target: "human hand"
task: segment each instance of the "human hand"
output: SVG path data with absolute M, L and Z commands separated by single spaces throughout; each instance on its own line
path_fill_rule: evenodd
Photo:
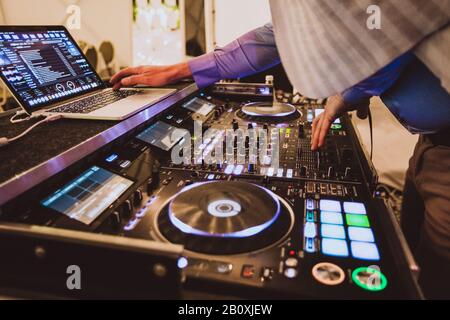
M 324 112 L 314 119 L 312 126 L 311 149 L 314 151 L 323 146 L 327 134 L 331 126 L 336 119 L 346 112 L 358 109 L 359 111 L 364 113 L 368 106 L 362 106 L 358 107 L 354 106 L 350 106 L 346 104 L 341 94 L 328 98 L 325 108 Z
M 155 87 L 159 87 L 176 82 L 182 79 L 190 77 L 192 75 L 188 63 L 187 62 L 169 66 L 148 66 L 130 67 L 120 71 L 113 76 L 110 81 L 114 90 L 118 90 L 122 87 L 128 87 L 138 85 L 143 85 Z

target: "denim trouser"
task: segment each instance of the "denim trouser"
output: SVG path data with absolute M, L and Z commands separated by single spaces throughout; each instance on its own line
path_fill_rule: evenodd
M 402 229 L 409 244 L 421 268 L 420 284 L 426 296 L 430 298 L 450 298 L 450 94 L 441 86 L 439 81 L 425 65 L 416 59 L 408 67 L 394 86 L 381 97 L 384 103 L 406 128 L 413 132 L 421 131 L 422 133 L 410 162 L 405 184 L 401 221 Z M 423 134 L 435 131 L 439 132 L 432 134 Z

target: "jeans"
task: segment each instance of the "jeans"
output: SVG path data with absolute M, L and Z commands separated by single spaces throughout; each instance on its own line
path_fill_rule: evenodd
M 432 299 L 450 299 L 450 94 L 441 86 L 439 81 L 428 68 L 416 58 L 408 67 L 394 86 L 380 97 L 390 110 L 405 127 L 412 132 L 420 132 L 421 136 L 411 159 L 407 173 L 406 178 L 401 219 L 401 226 L 410 247 L 421 269 L 419 281 L 426 297 Z

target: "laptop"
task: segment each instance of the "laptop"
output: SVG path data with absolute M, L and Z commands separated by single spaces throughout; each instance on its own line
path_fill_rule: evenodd
M 66 118 L 105 120 L 122 120 L 164 99 L 176 90 L 169 89 L 131 88 L 114 91 L 103 82 L 84 54 L 65 27 L 61 26 L 0 26 L 0 78 L 20 105 L 29 115 L 59 115 Z

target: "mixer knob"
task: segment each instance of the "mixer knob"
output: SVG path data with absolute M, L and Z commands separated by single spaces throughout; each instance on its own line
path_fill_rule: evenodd
M 137 189 L 134 193 L 133 198 L 135 206 L 136 205 L 140 205 L 143 199 L 143 195 L 141 190 L 139 189 Z
M 126 200 L 122 205 L 122 213 L 125 218 L 130 218 L 132 214 L 133 210 L 133 206 L 130 200 Z
M 266 122 L 263 126 L 263 129 L 267 131 L 269 128 L 268 124 Z
M 199 176 L 199 172 L 198 171 L 194 171 L 191 173 L 191 177 L 196 178 L 200 177 Z
M 250 130 L 254 129 L 254 127 L 252 123 L 248 123 L 248 130 Z
M 296 268 L 298 265 L 298 260 L 296 258 L 292 257 L 290 258 L 289 258 L 285 261 L 285 265 L 288 267 L 292 268 Z
M 111 225 L 114 228 L 119 228 L 121 225 L 121 217 L 119 212 L 118 211 L 114 211 L 109 217 Z
M 154 179 L 152 176 L 147 182 L 147 194 L 150 196 L 155 190 L 158 187 L 159 183 L 159 179 Z
M 349 178 L 352 176 L 352 171 L 350 167 L 346 167 L 345 171 L 344 178 L 348 179 Z
M 234 119 L 232 122 L 233 131 L 234 129 L 235 131 L 239 129 L 239 125 L 237 121 Z
M 307 168 L 306 166 L 302 166 L 300 169 L 300 176 L 305 177 L 307 174 Z
M 327 175 L 329 179 L 330 178 L 331 179 L 335 177 L 335 170 L 333 166 L 329 166 Z

